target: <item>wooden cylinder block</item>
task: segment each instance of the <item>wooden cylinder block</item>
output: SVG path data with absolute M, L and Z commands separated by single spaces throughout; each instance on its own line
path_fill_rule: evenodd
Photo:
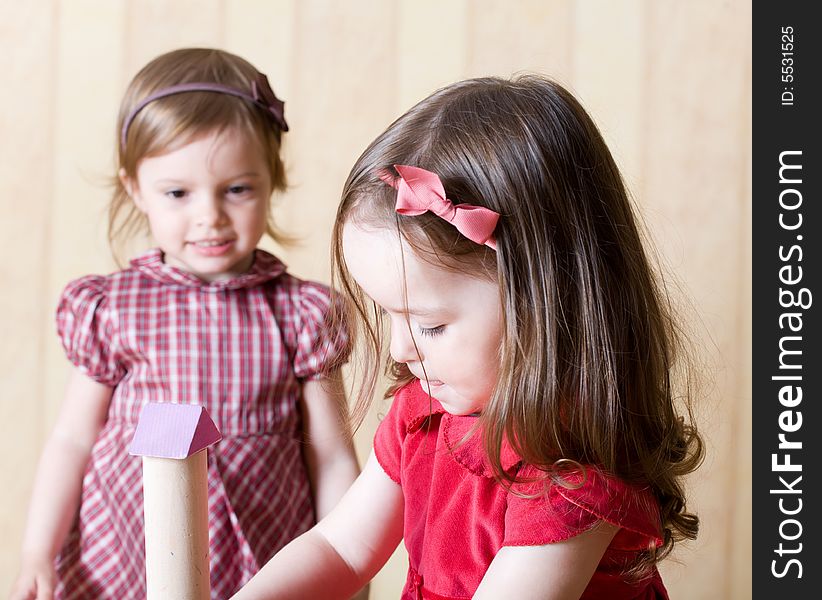
M 206 449 L 181 460 L 143 456 L 143 479 L 146 557 L 147 600 L 210 600 L 208 510 Z

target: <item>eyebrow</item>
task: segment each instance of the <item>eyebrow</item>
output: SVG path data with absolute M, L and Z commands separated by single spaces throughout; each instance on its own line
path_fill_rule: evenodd
M 254 171 L 250 171 L 237 174 L 227 178 L 225 178 L 225 181 L 231 181 L 244 178 L 254 178 L 258 179 L 262 177 L 261 173 Z M 178 184 L 183 184 L 188 182 L 188 180 L 184 178 L 165 178 L 156 180 L 155 183 L 159 185 Z
M 230 179 L 244 178 L 249 177 L 253 177 L 258 178 L 262 177 L 262 173 L 255 171 L 247 171 L 249 172 L 245 172 L 232 176 Z
M 442 308 L 428 307 L 410 307 L 398 310 L 380 306 L 384 311 L 400 314 L 407 314 L 409 315 L 426 317 L 445 312 Z

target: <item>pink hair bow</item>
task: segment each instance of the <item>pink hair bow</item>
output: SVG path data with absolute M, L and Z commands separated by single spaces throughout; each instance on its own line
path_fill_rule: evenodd
M 380 179 L 398 190 L 395 208 L 400 215 L 416 216 L 429 211 L 449 222 L 463 235 L 476 243 L 486 245 L 496 251 L 496 242 L 493 235 L 500 214 L 488 208 L 469 204 L 454 204 L 447 199 L 440 177 L 434 173 L 421 168 L 404 165 L 393 165 L 400 177 L 397 181 L 385 173 Z

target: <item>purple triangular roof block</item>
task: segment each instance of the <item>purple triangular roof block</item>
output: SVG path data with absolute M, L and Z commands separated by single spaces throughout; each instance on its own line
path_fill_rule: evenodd
M 222 436 L 205 409 L 200 405 L 165 403 L 148 403 L 143 408 L 128 452 L 133 455 L 167 458 L 184 459 L 220 440 Z

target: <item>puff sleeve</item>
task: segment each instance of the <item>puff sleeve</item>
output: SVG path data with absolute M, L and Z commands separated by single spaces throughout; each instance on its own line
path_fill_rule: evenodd
M 293 365 L 295 375 L 301 379 L 318 379 L 328 372 L 342 365 L 347 359 L 350 352 L 350 338 L 347 328 L 342 325 L 333 328 L 330 321 L 331 307 L 330 291 L 326 286 L 311 282 L 300 282 L 297 306 L 297 321 L 296 348 Z
M 59 300 L 56 314 L 57 332 L 69 360 L 81 371 L 97 382 L 112 386 L 116 386 L 125 374 L 125 369 L 116 357 L 116 342 L 113 319 L 107 296 L 107 278 L 100 276 L 88 276 L 70 282 L 64 290 Z
M 659 507 L 650 489 L 630 485 L 589 466 L 584 473 L 575 472 L 566 477 L 567 487 L 548 479 L 514 486 L 509 494 L 503 545 L 514 546 L 539 545 L 560 542 L 585 532 L 602 519 L 620 528 L 611 545 L 612 549 L 631 551 L 644 550 L 651 546 L 662 544 Z M 525 478 L 536 478 L 545 474 L 526 465 L 519 473 Z
M 408 421 L 410 394 L 410 387 L 408 385 L 397 391 L 388 412 L 377 428 L 374 439 L 374 450 L 377 460 L 385 472 L 392 480 L 401 485 L 402 462 L 403 446 L 408 433 Z

